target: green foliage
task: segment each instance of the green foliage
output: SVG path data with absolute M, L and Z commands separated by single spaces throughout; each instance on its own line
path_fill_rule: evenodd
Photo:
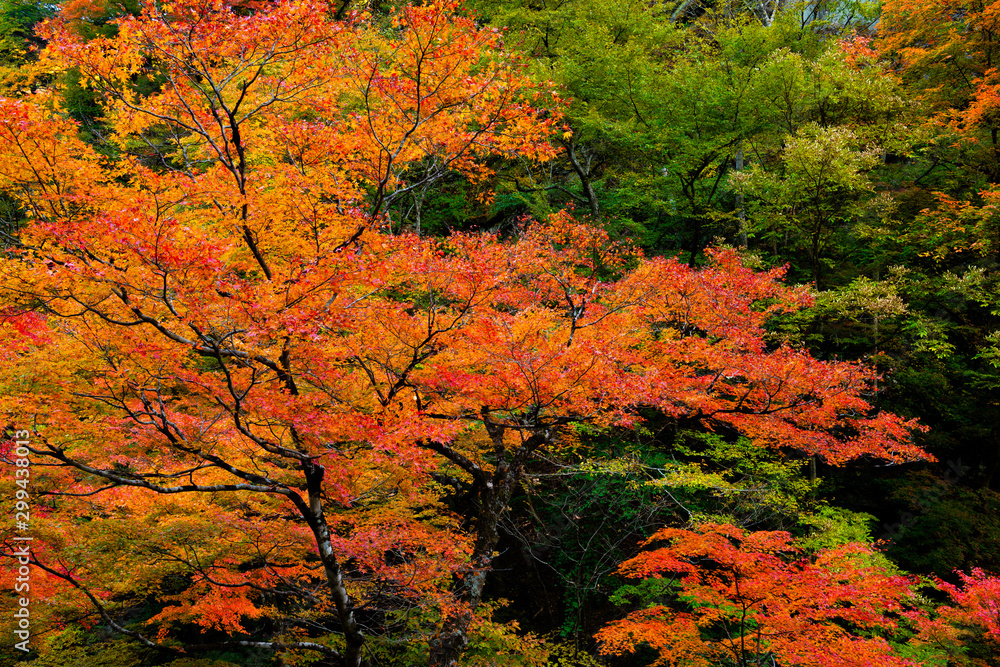
M 775 172 L 769 172 L 757 164 L 751 171 L 734 175 L 731 180 L 733 185 L 751 198 L 751 232 L 777 251 L 779 243 L 789 251 L 803 253 L 808 259 L 811 278 L 817 285 L 829 267 L 826 262 L 834 235 L 843 231 L 864 215 L 874 205 L 873 186 L 866 174 L 878 163 L 879 155 L 876 149 L 859 146 L 857 135 L 851 130 L 841 127 L 830 128 L 811 123 L 798 129 L 794 135 L 786 139 L 780 166 Z
M 0 0 L 0 94 L 7 96 L 18 96 L 44 85 L 49 77 L 32 66 L 36 58 L 36 51 L 42 44 L 42 40 L 34 33 L 34 28 L 38 23 L 54 15 L 55 5 L 31 0 Z
M 673 450 L 690 461 L 663 465 L 663 476 L 651 482 L 655 486 L 676 487 L 695 493 L 689 506 L 692 522 L 725 520 L 744 526 L 766 526 L 781 528 L 796 524 L 800 513 L 812 505 L 818 482 L 807 479 L 804 474 L 805 461 L 785 458 L 781 453 L 759 446 L 744 438 L 731 439 L 711 432 L 684 432 L 678 436 Z
M 34 35 L 33 28 L 38 22 L 53 15 L 54 5 L 28 0 L 3 0 L 0 4 L 0 62 L 6 64 L 23 63 L 27 59 L 29 48 L 40 45 L 40 40 Z
M 655 487 L 644 483 L 655 470 L 633 456 L 597 460 L 587 460 L 547 476 L 543 474 L 536 476 L 540 483 L 523 499 L 525 511 L 530 515 L 532 528 L 519 530 L 523 545 L 539 565 L 549 570 L 562 590 L 563 617 L 559 630 L 559 637 L 579 639 L 593 605 L 603 600 L 618 563 L 634 553 L 637 544 L 664 523 L 677 518 L 677 508 L 668 494 Z
M 776 242 L 791 230 L 804 237 L 818 225 L 826 230 L 864 210 L 857 195 L 844 199 L 844 190 L 872 190 L 863 177 L 878 150 L 905 150 L 908 145 L 907 105 L 894 83 L 877 68 L 852 68 L 839 48 L 822 38 L 830 23 L 802 21 L 805 15 L 790 9 L 764 22 L 748 8 L 727 5 L 706 19 L 710 29 L 686 29 L 674 23 L 678 15 L 662 5 L 604 0 L 535 3 L 518 0 L 476 6 L 491 21 L 507 28 L 533 63 L 538 77 L 560 82 L 571 98 L 564 141 L 566 160 L 544 185 L 534 178 L 526 189 L 575 200 L 631 229 L 646 246 L 667 253 L 683 249 L 693 257 L 716 236 L 746 242 L 741 186 L 734 187 L 729 178 L 745 167 L 774 174 L 770 210 L 751 222 L 759 240 L 779 254 Z M 815 11 L 842 18 L 872 16 L 869 3 L 825 4 Z M 813 248 L 806 238 L 782 240 L 781 254 Z M 803 200 L 820 188 L 827 203 L 809 209 Z M 832 165 L 834 173 L 824 175 L 818 184 L 802 183 Z M 817 274 L 822 247 L 813 252 Z M 819 141 L 826 153 L 813 155 Z M 798 133 L 790 147 L 787 135 Z M 807 130 L 817 124 L 823 132 Z
M 271 664 L 270 658 L 254 659 L 244 655 L 231 654 L 225 657 L 181 658 L 171 658 L 168 653 L 152 651 L 147 647 L 131 639 L 113 635 L 106 630 L 77 626 L 56 632 L 41 639 L 49 648 L 44 656 L 22 663 L 27 667 L 137 667 L 141 666 L 180 667 L 265 667 Z
M 603 662 L 592 654 L 582 651 L 573 643 L 556 638 L 551 640 L 546 644 L 549 652 L 548 660 L 545 664 L 550 667 L 603 667 Z
M 463 665 L 470 667 L 491 667 L 495 665 L 509 665 L 513 667 L 539 667 L 547 662 L 549 655 L 549 647 L 543 640 L 530 634 L 518 633 L 518 623 L 514 622 L 503 624 L 493 621 L 492 617 L 497 607 L 506 604 L 505 600 L 484 605 L 477 613 L 479 620 L 469 639 L 469 647 L 463 659 Z
M 620 586 L 609 597 L 609 601 L 618 606 L 626 606 L 630 605 L 645 606 L 652 604 L 658 604 L 673 597 L 679 589 L 675 581 L 660 577 L 650 577 Z
M 872 533 L 877 523 L 877 518 L 871 514 L 856 512 L 833 506 L 822 506 L 814 513 L 802 516 L 799 524 L 809 532 L 797 540 L 798 544 L 808 551 L 816 552 L 850 543 L 870 544 L 874 541 Z M 858 557 L 862 566 L 873 566 L 891 574 L 903 574 L 902 570 L 884 553 L 878 551 Z
M 989 489 L 971 489 L 941 481 L 926 473 L 910 475 L 895 493 L 896 500 L 904 502 L 903 524 L 889 551 L 889 555 L 904 569 L 921 572 L 931 572 L 947 578 L 955 568 L 966 570 L 972 567 L 981 567 L 989 571 L 1000 571 L 1000 516 L 995 509 L 1000 501 L 1000 494 Z
M 814 551 L 837 546 L 852 542 L 867 543 L 871 541 L 871 530 L 876 518 L 869 514 L 852 512 L 842 508 L 827 506 L 822 506 L 815 513 L 803 516 L 800 520 L 800 524 L 809 528 L 809 534 L 799 539 L 799 543 L 803 548 Z
M 546 663 L 552 648 L 548 642 L 530 633 L 519 632 L 518 622 L 501 623 L 494 620 L 495 612 L 509 604 L 506 600 L 494 600 L 480 605 L 476 612 L 476 619 L 468 636 L 469 644 L 461 663 L 463 667 L 491 667 L 497 665 L 516 667 L 540 667 Z M 428 664 L 429 639 L 440 629 L 441 619 L 439 610 L 430 606 L 388 612 L 386 622 L 396 630 L 395 636 L 405 638 L 401 640 L 383 636 L 373 636 L 367 651 L 374 664 L 395 667 L 418 667 Z M 318 660 L 313 653 L 310 660 Z

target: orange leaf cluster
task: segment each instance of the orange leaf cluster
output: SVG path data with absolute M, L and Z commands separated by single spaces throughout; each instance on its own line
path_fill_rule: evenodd
M 885 639 L 868 636 L 865 631 L 894 629 L 912 594 L 910 581 L 865 563 L 870 548 L 856 543 L 820 551 L 813 557 L 805 557 L 787 532 L 748 532 L 729 524 L 705 524 L 696 530 L 662 529 L 645 544 L 668 541 L 670 545 L 645 552 L 621 565 L 620 573 L 633 577 L 677 577 L 678 603 L 672 606 L 658 605 L 634 612 L 596 635 L 605 654 L 633 653 L 639 644 L 648 644 L 660 654 L 656 665 L 712 665 L 734 660 L 739 664 L 778 664 L 810 667 L 856 665 L 919 665 L 914 661 L 900 657 Z

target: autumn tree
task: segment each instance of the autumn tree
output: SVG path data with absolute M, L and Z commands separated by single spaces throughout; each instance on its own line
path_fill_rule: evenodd
M 963 146 L 963 152 L 978 163 L 986 176 L 995 183 L 1000 175 L 997 170 L 1000 154 L 1000 82 L 997 78 L 997 8 L 995 3 L 958 1 L 942 3 L 902 0 L 895 0 L 884 5 L 877 44 L 883 54 L 895 57 L 900 64 L 903 78 L 920 93 L 938 122 L 950 128 Z
M 604 654 L 634 653 L 640 645 L 648 645 L 659 654 L 655 665 L 698 665 L 733 664 L 742 666 L 787 665 L 917 665 L 921 663 L 902 656 L 880 633 L 890 634 L 907 616 L 915 599 L 912 581 L 878 566 L 869 547 L 856 543 L 823 549 L 813 555 L 804 554 L 787 532 L 749 532 L 731 525 L 705 524 L 693 530 L 664 528 L 648 540 L 646 545 L 667 543 L 623 563 L 619 571 L 628 577 L 647 578 L 669 602 L 647 606 L 610 625 L 598 634 Z
M 378 226 L 383 208 L 401 193 L 451 170 L 481 176 L 483 156 L 516 152 L 543 158 L 547 128 L 522 92 L 531 87 L 514 68 L 483 56 L 498 39 L 443 7 L 409 8 L 396 17 L 388 36 L 362 20 L 334 21 L 323 4 L 287 2 L 241 12 L 222 1 L 146 5 L 141 15 L 120 19 L 115 36 L 82 40 L 67 22 L 48 25 L 51 66 L 75 67 L 103 104 L 112 160 L 83 143 L 52 97 L 3 102 L 5 186 L 31 218 L 4 261 L 6 332 L 21 350 L 24 313 L 44 312 L 51 343 L 37 349 L 56 365 L 70 361 L 64 395 L 54 366 L 43 374 L 23 374 L 34 362 L 27 350 L 12 360 L 7 412 L 35 422 L 45 443 L 35 451 L 69 467 L 48 479 L 48 490 L 63 489 L 53 511 L 90 523 L 86 550 L 59 549 L 73 540 L 56 530 L 46 537 L 64 559 L 39 557 L 38 566 L 89 597 L 116 629 L 99 601 L 120 586 L 142 591 L 184 571 L 192 583 L 155 618 L 161 642 L 171 624 L 190 623 L 225 632 L 239 632 L 245 619 L 269 618 L 292 599 L 320 616 L 301 621 L 322 631 L 332 622 L 340 645 L 297 641 L 301 623 L 266 647 L 312 649 L 360 665 L 364 635 L 344 582 L 343 561 L 385 583 L 396 600 L 424 591 L 464 557 L 461 539 L 442 536 L 449 522 L 414 523 L 392 500 L 402 486 L 417 493 L 399 496 L 420 504 L 421 457 L 410 441 L 409 454 L 395 459 L 395 442 L 412 409 L 388 421 L 371 413 L 379 403 L 389 410 L 405 382 L 366 394 L 379 379 L 338 370 L 351 365 L 350 342 L 339 335 L 343 311 L 388 288 L 363 283 L 394 274 L 374 267 L 360 274 L 357 254 L 365 232 Z M 120 540 L 153 516 L 128 500 L 143 492 L 186 499 L 167 511 L 188 521 L 180 534 L 136 540 L 130 554 L 151 566 L 93 596 L 90 581 L 112 564 L 84 552 L 109 553 L 100 543 L 109 534 Z M 359 547 L 337 548 L 335 507 L 355 508 L 350 524 L 339 525 Z M 373 559 L 395 549 L 414 554 L 375 576 L 367 571 Z M 123 514 L 95 510 L 89 497 L 99 494 L 130 509 Z M 419 161 L 433 167 L 415 183 L 400 180 L 401 170 Z M 93 448 L 112 432 L 122 447 Z M 38 282 L 38 260 L 55 271 Z M 370 541 L 373 534 L 390 538 L 380 550 Z M 49 390 L 65 398 L 45 407 Z M 233 529 L 209 537 L 212 524 Z M 153 453 L 164 447 L 172 453 L 161 462 Z M 413 440 L 438 433 L 417 428 Z M 330 455 L 352 465 L 329 464 Z
M 619 573 L 642 582 L 621 588 L 620 600 L 636 599 L 645 606 L 606 626 L 597 636 L 605 655 L 632 654 L 647 646 L 658 654 L 655 665 L 773 665 L 857 665 L 990 664 L 979 659 L 996 646 L 1000 579 L 979 569 L 958 574 L 959 586 L 940 580 L 921 583 L 917 578 L 900 575 L 885 556 L 864 542 L 835 540 L 834 545 L 809 545 L 783 531 L 750 531 L 728 524 L 705 523 L 691 529 L 663 528 L 642 544 L 649 549 L 622 563 Z M 930 602 L 925 585 L 947 595 L 949 602 L 941 606 Z
M 959 585 L 939 580 L 937 584 L 949 597 L 948 603 L 936 609 L 933 617 L 920 619 L 920 641 L 940 649 L 956 664 L 973 665 L 989 664 L 990 658 L 994 658 L 1000 641 L 1000 578 L 974 567 L 969 574 L 959 571 L 958 576 Z

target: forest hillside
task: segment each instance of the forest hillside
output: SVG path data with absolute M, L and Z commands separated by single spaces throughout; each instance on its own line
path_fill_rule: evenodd
M 0 665 L 35 667 L 654 667 L 1000 666 L 1000 12 L 1000 0 L 854 0 L 478 0 L 406 3 L 398 0 L 0 0 L 0 499 Z

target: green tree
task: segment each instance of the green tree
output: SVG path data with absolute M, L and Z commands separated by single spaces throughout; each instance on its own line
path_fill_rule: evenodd
M 856 133 L 844 128 L 825 128 L 813 123 L 801 128 L 786 141 L 779 170 L 769 172 L 759 167 L 734 177 L 733 182 L 754 198 L 752 229 L 777 249 L 778 243 L 792 250 L 802 249 L 807 257 L 811 279 L 818 287 L 823 277 L 824 261 L 835 233 L 856 222 L 875 201 L 873 184 L 867 174 L 879 162 L 881 150 L 858 146 Z

